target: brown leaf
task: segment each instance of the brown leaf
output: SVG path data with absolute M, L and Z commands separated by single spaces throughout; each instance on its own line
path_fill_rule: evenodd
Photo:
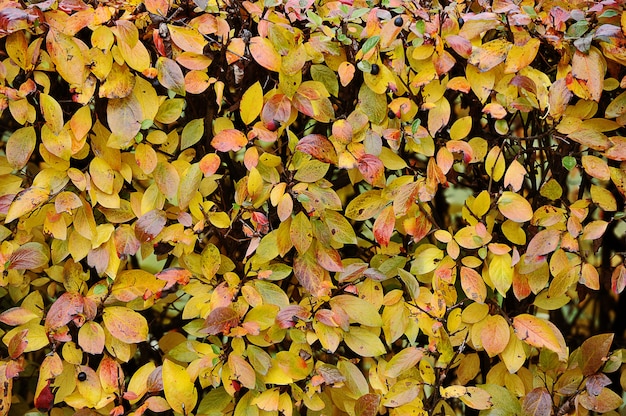
M 550 394 L 545 387 L 538 387 L 529 392 L 524 398 L 522 402 L 522 416 L 550 416 L 552 413 L 552 402 Z
M 237 312 L 230 307 L 217 307 L 210 313 L 205 322 L 204 327 L 200 332 L 210 335 L 224 334 L 227 335 L 231 328 L 238 326 L 240 317 Z
M 373 393 L 369 393 L 359 397 L 355 405 L 355 414 L 362 416 L 376 416 L 378 413 L 378 408 L 380 404 L 381 399 L 380 395 Z
M 313 296 L 320 297 L 327 295 L 330 291 L 331 284 L 329 274 L 317 261 L 311 250 L 301 255 L 299 254 L 295 257 L 293 269 L 294 274 L 304 289 Z
M 588 376 L 598 371 L 605 361 L 609 353 L 612 342 L 613 342 L 614 334 L 601 334 L 592 337 L 585 340 L 581 346 L 581 353 L 580 355 L 582 363 L 582 371 L 584 376 Z

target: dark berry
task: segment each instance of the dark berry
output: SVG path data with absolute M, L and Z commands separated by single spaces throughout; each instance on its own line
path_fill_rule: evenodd
M 85 372 L 80 372 L 79 374 L 78 372 L 77 379 L 80 381 L 85 381 L 87 378 L 87 376 Z
M 401 16 L 397 16 L 394 20 L 394 25 L 397 27 L 402 27 L 404 23 L 403 18 Z
M 389 109 L 388 114 L 387 114 L 389 119 L 395 119 L 396 117 L 396 115 L 393 110 Z
M 372 64 L 371 67 L 370 73 L 373 75 L 377 75 L 380 71 L 380 69 L 378 65 L 376 64 Z

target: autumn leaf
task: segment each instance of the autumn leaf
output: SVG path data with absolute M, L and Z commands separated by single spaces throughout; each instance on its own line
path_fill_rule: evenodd
M 184 367 L 175 363 L 169 359 L 165 359 L 163 363 L 162 373 L 163 385 L 163 389 L 167 402 L 175 412 L 183 414 L 195 408 L 198 398 L 198 394 L 193 382 L 189 374 Z
M 220 333 L 227 334 L 230 330 L 232 328 L 236 327 L 239 323 L 239 316 L 236 311 L 229 307 L 217 307 L 210 313 L 205 322 L 202 332 L 206 333 L 210 335 L 215 335 Z
M 244 134 L 241 131 L 233 129 L 226 129 L 221 131 L 212 139 L 211 144 L 215 149 L 222 152 L 237 151 L 246 146 L 248 140 Z
M 513 320 L 513 327 L 518 338 L 530 345 L 540 348 L 546 348 L 557 353 L 560 360 L 565 360 L 567 356 L 567 348 L 561 332 L 550 322 L 535 316 L 527 314 L 523 314 L 516 316 Z
M 103 321 L 106 328 L 112 335 L 121 341 L 130 344 L 143 342 L 147 340 L 148 334 L 148 325 L 146 319 L 140 314 L 126 307 L 120 306 L 109 306 L 104 309 L 103 316 Z
M 8 269 L 25 270 L 30 270 L 42 267 L 48 264 L 49 259 L 49 255 L 46 251 L 45 246 L 40 243 L 34 242 L 29 242 L 17 248 L 10 256 L 8 260 Z

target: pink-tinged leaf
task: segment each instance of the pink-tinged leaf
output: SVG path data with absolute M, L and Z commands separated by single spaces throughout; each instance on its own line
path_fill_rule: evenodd
M 555 325 L 548 321 L 538 317 L 528 314 L 522 314 L 517 316 L 513 320 L 513 327 L 518 338 L 530 345 L 539 348 L 546 348 L 556 353 L 562 362 L 567 358 L 567 347 L 560 331 Z
M 551 253 L 556 250 L 560 242 L 561 233 L 557 230 L 551 229 L 546 229 L 537 233 L 528 244 L 526 254 L 529 259 L 539 257 Z
M 357 166 L 359 171 L 366 181 L 370 184 L 377 187 L 385 187 L 385 179 L 384 172 L 385 170 L 383 162 L 376 156 L 369 154 L 364 154 L 358 159 Z
M 168 290 L 176 284 L 184 285 L 188 284 L 190 279 L 192 275 L 190 271 L 182 268 L 169 268 L 160 272 L 155 275 L 158 279 L 166 281 L 166 284 L 163 290 Z
M 113 236 L 114 236 L 115 245 L 117 254 L 121 257 L 127 255 L 135 255 L 141 246 L 141 241 L 137 237 L 135 231 L 127 224 L 121 224 L 115 231 Z
M 281 56 L 276 51 L 272 43 L 269 39 L 256 36 L 251 39 L 249 46 L 250 52 L 257 63 L 266 69 L 276 72 L 280 71 L 282 64 Z
M 316 258 L 320 266 L 327 270 L 331 272 L 340 272 L 344 271 L 344 267 L 342 261 L 341 256 L 338 251 L 333 248 L 318 241 L 317 240 L 315 248 L 315 252 Z
M 373 226 L 373 230 L 374 236 L 377 242 L 381 245 L 386 247 L 389 243 L 392 235 L 395 229 L 395 225 L 396 219 L 394 209 L 391 205 L 383 209 L 376 219 Z
M 522 404 L 522 416 L 550 416 L 552 413 L 552 400 L 549 393 L 545 387 L 538 387 L 529 392 L 523 399 Z
M 84 299 L 79 293 L 73 292 L 65 292 L 53 303 L 46 315 L 45 326 L 47 332 L 53 331 L 66 325 L 78 315 L 83 313 L 84 307 Z
M 148 336 L 148 327 L 146 319 L 140 314 L 126 307 L 120 306 L 109 306 L 104 309 L 103 316 L 103 321 L 106 328 L 112 336 L 125 343 L 138 343 L 146 341 Z
M 318 160 L 326 163 L 335 164 L 337 163 L 337 155 L 333 145 L 325 136 L 318 134 L 311 134 L 300 139 L 295 149 L 310 155 Z
M 234 129 L 226 129 L 221 131 L 212 139 L 211 144 L 215 149 L 222 152 L 237 151 L 246 146 L 248 142 L 248 140 L 244 133 L 238 130 Z
M 47 265 L 49 260 L 49 256 L 46 249 L 41 243 L 33 242 L 29 242 L 19 247 L 13 252 L 9 258 L 9 269 L 26 270 L 36 269 Z
M 290 305 L 281 309 L 278 313 L 276 317 L 276 321 L 281 328 L 286 329 L 295 326 L 299 320 L 305 320 L 309 319 L 311 315 L 310 311 L 299 305 Z
M 14 307 L 0 313 L 0 322 L 10 326 L 18 326 L 26 323 L 34 319 L 40 318 L 38 315 L 28 309 L 21 307 Z
M 99 377 L 102 389 L 107 394 L 119 392 L 122 383 L 124 382 L 124 373 L 119 363 L 114 359 L 109 356 L 105 356 L 101 361 L 98 367 L 97 373 Z
M 500 211 L 505 217 L 515 222 L 522 223 L 531 220 L 533 216 L 533 209 L 529 202 L 522 196 L 516 193 L 508 191 L 504 191 L 498 200 L 497 204 Z
M 232 308 L 227 306 L 225 307 L 218 307 L 211 311 L 205 322 L 204 327 L 200 332 L 210 335 L 224 334 L 225 335 L 229 333 L 230 329 L 238 326 L 240 318 L 238 313 Z
M 148 212 L 140 217 L 135 224 L 135 233 L 141 242 L 148 242 L 154 239 L 163 229 L 167 220 L 165 213 L 161 210 L 156 210 L 156 209 Z
M 619 161 L 626 161 L 626 137 L 615 136 L 609 138 L 612 145 L 604 154 L 608 159 Z
M 329 273 L 317 262 L 315 257 L 310 250 L 301 255 L 296 255 L 293 268 L 294 274 L 301 285 L 307 292 L 316 297 L 326 296 L 330 293 L 331 285 Z
M 277 93 L 270 97 L 266 103 L 265 103 L 261 112 L 261 120 L 268 129 L 273 131 L 283 124 L 288 122 L 291 116 L 292 108 L 291 100 L 284 94 Z
M 487 293 L 486 286 L 482 277 L 473 269 L 463 266 L 460 271 L 461 286 L 467 297 L 479 303 L 484 303 Z
M 572 75 L 581 82 L 588 95 L 581 98 L 588 98 L 598 102 L 601 97 L 604 85 L 604 75 L 606 71 L 606 63 L 601 53 L 593 46 L 588 53 L 584 53 L 577 50 L 572 58 Z
M 458 54 L 462 57 L 468 59 L 472 52 L 472 45 L 470 41 L 463 36 L 455 35 L 450 35 L 445 38 L 446 43 Z
M 178 63 L 171 59 L 164 57 L 159 57 L 156 64 L 157 74 L 158 81 L 166 88 L 182 96 L 185 96 L 185 82 L 183 73 Z
M 105 333 L 101 325 L 92 321 L 88 321 L 80 329 L 78 335 L 78 344 L 84 352 L 95 355 L 102 354 L 105 344 Z

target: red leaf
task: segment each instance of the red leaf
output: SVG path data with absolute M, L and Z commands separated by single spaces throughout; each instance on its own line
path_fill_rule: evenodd
M 396 222 L 395 213 L 393 207 L 391 205 L 382 210 L 382 211 L 378 216 L 375 221 L 373 226 L 373 230 L 374 236 L 377 242 L 381 245 L 386 247 L 389 243 L 392 235 L 395 228 L 395 220 Z
M 337 155 L 333 145 L 325 136 L 318 134 L 311 134 L 301 138 L 296 146 L 296 150 L 306 153 L 319 160 L 326 163 L 337 164 Z
M 358 169 L 366 181 L 372 185 L 380 187 L 384 187 L 385 183 L 384 170 L 384 165 L 382 161 L 376 156 L 369 154 L 365 154 L 359 158 L 358 163 Z
M 54 395 L 50 387 L 50 380 L 47 380 L 47 384 L 46 384 L 35 398 L 34 403 L 35 407 L 40 411 L 45 413 L 49 411 L 52 407 L 54 400 Z
M 281 309 L 278 313 L 276 317 L 276 321 L 280 327 L 280 328 L 285 329 L 295 326 L 296 322 L 299 320 L 304 320 L 308 319 L 312 315 L 309 311 L 302 306 L 298 305 L 290 305 Z

